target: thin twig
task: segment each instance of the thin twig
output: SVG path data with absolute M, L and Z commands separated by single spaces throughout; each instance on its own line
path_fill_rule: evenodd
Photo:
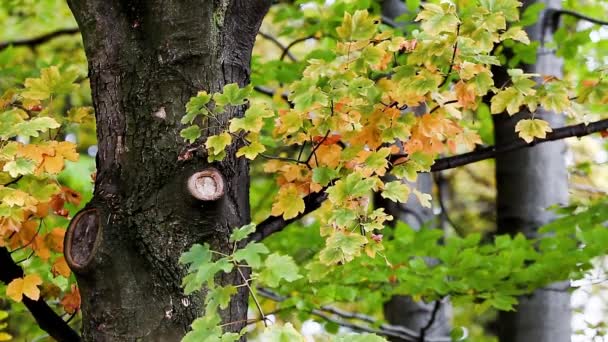
M 45 34 L 38 37 L 31 38 L 12 41 L 0 42 L 0 51 L 8 47 L 8 46 L 12 46 L 16 47 L 21 46 L 35 47 L 36 46 L 47 42 L 53 39 L 63 35 L 69 35 L 79 33 L 79 28 L 65 28 L 67 29 L 62 29 Z
M 449 68 L 443 80 L 439 85 L 438 88 L 440 88 L 446 83 L 449 78 L 451 71 L 452 71 L 455 59 L 458 46 L 458 39 L 460 27 L 460 24 L 457 25 L 456 37 L 453 49 L 453 51 Z
M 293 62 L 297 62 L 298 61 L 296 57 L 289 51 L 288 47 L 287 47 L 276 38 L 273 36 L 264 32 L 260 31 L 257 33 L 264 38 L 272 42 L 282 50 L 282 54 L 286 54 L 286 56 L 290 58 Z
M 255 304 L 260 314 L 265 326 L 267 326 L 266 317 L 256 296 L 250 285 L 248 280 L 243 273 L 236 263 L 235 262 L 235 266 L 242 279 L 246 285 L 249 290 L 250 294 L 251 294 Z
M 303 37 L 296 39 L 287 45 L 283 51 L 282 55 L 280 57 L 280 61 L 284 60 L 285 56 L 289 53 L 291 48 L 295 45 L 301 42 L 305 41 L 309 39 L 317 39 L 315 35 L 308 35 L 310 36 Z
M 16 183 L 23 178 L 23 175 L 19 175 L 19 176 L 12 180 L 4 184 L 1 185 L 5 187 L 6 187 Z

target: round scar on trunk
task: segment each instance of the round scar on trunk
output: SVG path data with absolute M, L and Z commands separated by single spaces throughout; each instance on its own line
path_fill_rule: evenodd
M 80 212 L 74 217 L 70 223 L 66 233 L 64 246 L 64 252 L 68 265 L 75 271 L 82 271 L 91 263 L 101 239 L 101 231 L 99 221 L 98 209 L 89 209 Z
M 193 197 L 202 201 L 213 201 L 221 198 L 224 194 L 224 181 L 220 172 L 214 168 L 208 168 L 206 169 L 195 173 L 188 179 L 187 186 L 188 190 Z

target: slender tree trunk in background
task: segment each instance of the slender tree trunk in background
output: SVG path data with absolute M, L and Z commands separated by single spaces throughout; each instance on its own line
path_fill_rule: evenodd
M 568 198 L 567 171 L 564 158 L 566 147 L 564 141 L 557 141 L 501 155 L 496 158 L 498 232 L 515 234 L 521 232 L 530 237 L 536 236 L 538 227 L 551 221 L 555 216 L 545 208 L 555 204 L 567 204 Z M 501 342 L 565 342 L 571 340 L 571 327 L 570 296 L 568 290 L 569 282 L 563 282 L 535 291 L 532 295 L 521 297 L 516 312 L 501 312 L 499 316 L 499 337 Z M 530 113 L 522 113 L 510 118 L 505 114 L 495 116 L 495 135 L 497 146 L 517 138 L 513 127 L 519 119 L 530 116 Z M 561 76 L 562 61 L 551 53 L 538 55 L 536 65 L 526 66 L 526 72 Z M 549 121 L 552 127 L 562 126 L 564 121 L 562 115 L 538 109 L 534 117 Z M 551 41 L 551 28 L 542 28 L 542 17 L 536 25 L 528 29 L 531 40 L 541 40 L 541 30 L 545 30 L 545 41 Z M 559 8 L 560 0 L 544 0 L 546 8 Z M 528 0 L 525 5 L 534 3 Z
M 384 304 L 384 314 L 387 321 L 392 324 L 406 327 L 429 337 L 450 336 L 450 326 L 446 313 L 448 304 L 440 304 L 435 313 L 436 302 L 427 303 L 421 302 L 415 302 L 410 296 L 394 296 Z M 422 207 L 416 198 L 411 198 L 406 204 L 396 203 L 376 195 L 375 202 L 377 207 L 384 207 L 387 213 L 393 216 L 395 221 L 399 220 L 406 223 L 415 229 L 420 229 L 423 224 L 433 219 L 433 213 L 431 209 Z M 406 12 L 406 6 L 402 0 L 383 0 L 382 5 L 382 14 L 387 17 L 393 19 Z M 432 193 L 432 178 L 430 173 L 418 174 L 418 180 L 414 186 L 424 193 Z M 424 112 L 426 108 L 419 108 Z
M 200 90 L 219 91 L 225 84 L 236 83 L 242 86 L 248 83 L 251 50 L 261 21 L 271 1 L 222 0 L 68 0 L 82 33 L 88 61 L 93 101 L 96 113 L 98 143 L 97 174 L 93 199 L 72 223 L 66 237 L 66 254 L 76 275 L 82 296 L 83 339 L 87 341 L 178 341 L 187 331 L 193 319 L 203 314 L 203 295 L 185 296 L 180 285 L 186 270 L 178 264 L 179 255 L 195 243 L 210 243 L 212 250 L 225 251 L 229 248 L 228 237 L 230 230 L 249 222 L 248 185 L 248 163 L 234 157 L 235 146 L 231 147 L 225 161 L 213 165 L 223 177 L 225 194 L 216 201 L 199 201 L 192 196 L 186 185 L 191 175 L 209 167 L 201 148 L 188 155 L 188 147 L 179 136 L 186 102 Z M 246 288 L 242 287 L 223 315 L 224 322 L 246 320 L 248 296 Z M 231 117 L 242 115 L 244 108 L 233 108 L 217 119 L 224 125 Z M 242 284 L 242 280 L 234 273 L 216 280 L 221 283 Z M 202 135 L 215 134 L 219 130 L 209 127 Z M 230 329 L 238 332 L 244 324 L 231 324 Z

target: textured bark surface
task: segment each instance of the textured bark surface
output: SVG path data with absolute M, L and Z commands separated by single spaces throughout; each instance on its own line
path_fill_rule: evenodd
M 187 331 L 192 320 L 203 313 L 203 295 L 184 296 L 180 285 L 186 269 L 178 265 L 179 255 L 195 243 L 209 243 L 212 249 L 225 251 L 229 248 L 228 237 L 230 230 L 249 221 L 248 188 L 248 163 L 234 157 L 235 146 L 231 146 L 226 160 L 213 165 L 225 179 L 224 195 L 216 201 L 200 201 L 190 195 L 186 184 L 191 175 L 208 167 L 204 153 L 199 148 L 189 160 L 178 161 L 178 156 L 188 148 L 179 135 L 186 102 L 200 90 L 215 91 L 230 83 L 247 84 L 249 77 L 250 54 L 259 25 L 269 6 L 270 1 L 222 0 L 68 0 L 81 30 L 89 65 L 89 73 L 96 116 L 98 141 L 97 172 L 94 195 L 86 209 L 98 209 L 100 240 L 85 270 L 74 269 L 82 295 L 83 338 L 88 341 L 178 341 Z M 243 286 L 223 315 L 224 322 L 246 319 L 248 294 Z M 215 134 L 231 117 L 243 115 L 243 108 L 232 108 L 204 131 L 204 135 Z M 221 283 L 243 283 L 236 274 L 228 274 L 216 280 Z M 231 324 L 233 331 L 241 330 L 242 325 Z
M 425 337 L 442 337 L 449 336 L 450 328 L 447 312 L 450 304 L 440 304 L 438 311 L 434 313 L 436 303 L 415 302 L 410 296 L 394 296 L 384 304 L 384 314 L 386 319 L 390 324 L 403 326 L 418 332 L 424 330 Z M 415 229 L 420 229 L 423 224 L 432 220 L 433 216 L 432 210 L 421 206 L 418 200 L 412 196 L 408 202 L 404 204 L 393 202 L 376 195 L 375 201 L 376 206 L 385 208 L 386 212 L 394 217 L 395 221 L 405 222 Z M 408 10 L 402 0 L 383 0 L 382 5 L 382 14 L 390 19 L 394 19 Z M 432 178 L 430 173 L 418 174 L 418 181 L 410 186 L 418 188 L 422 193 L 432 193 Z M 422 114 L 426 111 L 424 107 L 417 107 L 416 114 Z M 392 340 L 399 341 L 397 338 Z
M 513 233 L 522 232 L 529 237 L 535 236 L 538 227 L 554 219 L 554 214 L 545 208 L 555 204 L 566 204 L 568 200 L 567 169 L 565 163 L 566 147 L 564 141 L 556 141 L 530 148 L 504 154 L 496 158 L 497 198 L 497 216 L 499 233 Z M 532 341 L 537 342 L 570 342 L 571 330 L 570 294 L 566 291 L 569 283 L 565 282 L 535 291 L 532 295 L 521 298 L 516 312 L 501 312 L 499 316 L 499 337 L 502 342 Z M 515 138 L 514 126 L 518 120 L 531 114 L 522 113 L 510 118 L 505 114 L 495 116 L 496 138 L 497 145 L 510 141 Z M 562 61 L 550 53 L 538 54 L 537 64 L 525 67 L 527 72 L 561 76 Z M 563 117 L 559 114 L 547 112 L 539 109 L 534 117 L 549 121 L 552 127 L 559 127 L 563 125 Z M 537 24 L 528 30 L 531 39 L 539 41 L 542 35 L 542 17 Z M 542 1 L 548 7 L 558 8 L 561 4 L 559 0 Z M 545 41 L 552 39 L 550 29 L 545 29 Z

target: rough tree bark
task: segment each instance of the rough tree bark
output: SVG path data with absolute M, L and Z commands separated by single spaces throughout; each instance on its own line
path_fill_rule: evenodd
M 446 305 L 434 302 L 428 303 L 414 301 L 410 296 L 394 296 L 384 304 L 384 314 L 386 319 L 390 324 L 403 326 L 421 333 L 421 336 L 432 337 L 442 337 L 449 336 L 450 328 Z M 405 222 L 415 229 L 421 229 L 422 225 L 432 220 L 433 216 L 432 210 L 421 206 L 416 199 L 412 198 L 405 204 L 396 203 L 376 195 L 374 200 L 377 206 L 385 208 L 386 212 L 394 217 L 395 221 Z M 382 15 L 388 18 L 394 19 L 408 10 L 402 0 L 383 0 L 382 5 Z M 418 180 L 414 186 L 424 193 L 432 193 L 432 178 L 430 173 L 423 173 L 418 175 Z M 424 113 L 425 107 L 418 107 L 418 112 Z M 436 312 L 435 305 L 439 305 Z
M 234 157 L 235 146 L 231 146 L 226 160 L 212 166 L 220 172 L 225 192 L 219 199 L 196 196 L 197 186 L 217 188 L 217 178 L 201 176 L 200 184 L 188 187 L 188 181 L 194 173 L 210 169 L 202 149 L 185 154 L 189 148 L 179 136 L 186 102 L 200 90 L 219 91 L 225 84 L 236 83 L 242 86 L 248 83 L 251 50 L 260 24 L 271 1 L 218 0 L 67 0 L 80 28 L 88 60 L 90 79 L 98 133 L 97 175 L 93 199 L 72 222 L 66 236 L 66 256 L 76 275 L 82 296 L 83 339 L 89 341 L 177 341 L 186 333 L 193 319 L 203 314 L 203 295 L 184 296 L 180 285 L 186 269 L 178 265 L 178 257 L 193 244 L 207 242 L 214 250 L 225 251 L 229 248 L 228 237 L 230 230 L 249 222 L 248 185 L 248 163 Z M 246 319 L 248 295 L 244 286 L 222 315 L 225 322 Z M 242 115 L 244 108 L 233 108 L 208 125 L 203 135 L 213 134 L 232 117 Z M 221 283 L 243 283 L 235 273 L 216 279 Z M 230 329 L 238 332 L 244 325 L 231 324 Z
M 499 155 L 496 159 L 497 194 L 497 219 L 499 233 L 513 233 L 521 232 L 530 237 L 535 237 L 538 227 L 551 221 L 555 216 L 545 208 L 555 204 L 566 204 L 568 200 L 567 171 L 564 156 L 566 149 L 564 141 L 558 141 Z M 521 297 L 516 312 L 501 312 L 499 316 L 499 337 L 502 342 L 534 341 L 539 342 L 570 342 L 571 328 L 570 296 L 568 292 L 568 281 L 537 290 L 532 295 Z M 505 113 L 495 117 L 495 135 L 497 146 L 515 138 L 514 126 L 518 120 L 531 115 L 524 112 L 509 118 Z M 537 64 L 524 67 L 527 72 L 561 76 L 562 61 L 552 53 L 538 54 Z M 544 27 L 542 18 L 536 24 L 527 30 L 531 40 L 540 40 L 544 29 L 545 42 L 552 38 L 550 27 Z M 534 116 L 549 121 L 552 127 L 563 127 L 563 116 L 539 109 Z M 562 2 L 558 0 L 544 0 L 545 8 L 558 8 Z M 534 1 L 526 1 L 524 6 L 531 5 Z

